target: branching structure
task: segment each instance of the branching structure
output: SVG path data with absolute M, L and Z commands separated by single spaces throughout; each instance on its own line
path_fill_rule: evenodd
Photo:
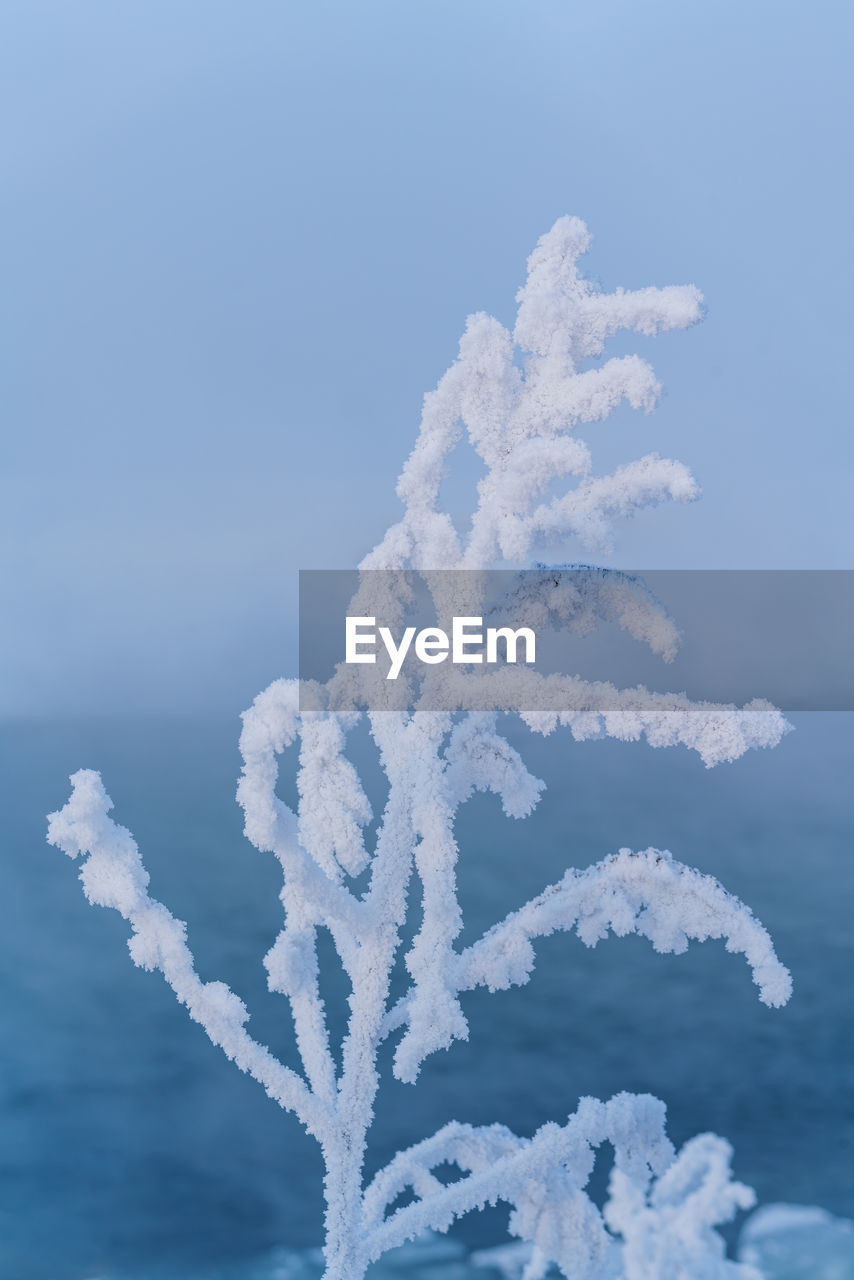
M 681 865 L 666 852 L 621 850 L 584 871 L 572 870 L 465 948 L 456 945 L 463 924 L 456 889 L 455 812 L 476 789 L 494 791 L 508 817 L 525 818 L 544 789 L 499 729 L 498 713 L 515 711 L 537 732 L 567 725 L 577 740 L 601 735 L 689 746 L 710 766 L 778 741 L 787 728 L 779 712 L 759 701 L 744 708 L 689 703 L 683 696 L 613 689 L 506 668 L 476 686 L 455 672 L 430 676 L 405 710 L 372 708 L 366 713 L 390 790 L 373 846 L 362 838 L 372 809 L 346 752 L 346 735 L 365 711 L 355 695 L 347 706 L 345 674 L 340 672 L 302 711 L 297 681 L 276 681 L 245 712 L 241 746 L 244 764 L 238 792 L 248 838 L 282 864 L 284 924 L 265 961 L 270 988 L 289 1000 L 304 1072 L 282 1066 L 246 1029 L 247 1009 L 226 986 L 197 976 L 183 924 L 148 894 L 148 878 L 132 836 L 109 818 L 111 803 L 96 772 L 77 772 L 70 801 L 50 819 L 49 839 L 72 857 L 84 855 L 80 878 L 89 901 L 119 910 L 133 928 L 129 951 L 136 965 L 158 970 L 214 1042 L 318 1139 L 326 1162 L 326 1280 L 359 1280 L 373 1259 L 427 1229 L 443 1231 L 460 1215 L 500 1200 L 511 1206 L 510 1231 L 532 1246 L 523 1275 L 538 1280 L 553 1264 L 568 1278 L 621 1276 L 628 1280 L 749 1276 L 748 1270 L 727 1261 L 715 1226 L 752 1201 L 750 1190 L 730 1180 L 728 1144 L 704 1134 L 675 1154 L 664 1132 L 664 1106 L 652 1097 L 621 1094 L 605 1103 L 585 1098 L 565 1124 L 548 1124 L 526 1139 L 499 1125 L 477 1128 L 454 1122 L 397 1156 L 365 1186 L 363 1161 L 377 1094 L 379 1046 L 395 1037 L 394 1075 L 413 1083 L 426 1056 L 469 1036 L 461 995 L 481 985 L 493 991 L 530 980 L 538 937 L 571 930 L 589 947 L 608 935 L 641 934 L 660 952 L 682 952 L 691 940 L 724 939 L 728 950 L 744 954 L 765 1004 L 785 1004 L 792 986 L 763 926 L 713 879 Z M 615 358 L 591 368 L 610 336 L 626 328 L 650 335 L 690 325 L 700 317 L 701 297 L 692 287 L 599 293 L 578 274 L 577 260 L 589 242 L 582 222 L 563 217 L 536 246 L 512 334 L 485 314 L 470 318 L 458 359 L 425 401 L 421 430 L 398 487 L 406 513 L 362 564 L 365 570 L 477 569 L 526 559 L 535 547 L 575 537 L 591 548 L 607 546 L 613 519 L 665 499 L 694 499 L 697 486 L 684 465 L 651 454 L 598 478 L 575 426 L 604 418 L 623 401 L 649 412 L 660 391 L 651 368 L 638 357 Z M 679 641 L 673 624 L 636 582 L 600 570 L 567 580 L 549 570 L 548 594 L 525 578 L 516 603 L 586 632 L 604 618 L 616 622 L 668 660 Z M 464 428 L 487 469 L 466 536 L 438 506 L 442 471 Z M 349 1022 L 337 1065 L 320 994 L 316 940 L 327 929 L 351 985 Z M 389 992 L 414 876 L 420 884 L 420 926 L 404 956 L 409 988 L 396 1002 Z M 601 1213 L 585 1192 L 597 1147 L 608 1142 L 615 1158 L 608 1200 Z M 293 811 L 276 796 L 279 754 L 299 741 L 298 807 Z M 443 1165 L 457 1166 L 459 1177 L 449 1183 L 436 1175 Z M 565 476 L 576 481 L 556 497 L 549 494 Z

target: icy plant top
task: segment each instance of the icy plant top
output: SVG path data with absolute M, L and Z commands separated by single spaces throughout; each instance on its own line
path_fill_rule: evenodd
M 244 764 L 238 791 L 248 838 L 282 864 L 284 924 L 265 960 L 270 988 L 289 1000 L 303 1070 L 291 1071 L 249 1034 L 244 1003 L 222 983 L 199 978 L 182 923 L 148 892 L 148 877 L 133 838 L 109 817 L 111 804 L 98 774 L 84 769 L 74 775 L 71 799 L 50 821 L 49 839 L 72 857 L 83 856 L 81 879 L 89 901 L 117 909 L 131 923 L 131 956 L 139 966 L 160 971 L 207 1035 L 314 1134 L 326 1158 L 326 1280 L 359 1280 L 372 1260 L 428 1229 L 443 1231 L 461 1214 L 501 1199 L 511 1205 L 510 1232 L 531 1244 L 524 1280 L 538 1280 L 553 1262 L 572 1280 L 621 1273 L 627 1280 L 752 1274 L 726 1261 L 716 1225 L 752 1202 L 750 1191 L 729 1179 L 729 1147 L 711 1134 L 695 1138 L 676 1156 L 664 1132 L 664 1105 L 647 1095 L 583 1100 L 568 1120 L 521 1138 L 499 1124 L 478 1128 L 455 1122 L 395 1157 L 365 1186 L 363 1160 L 379 1082 L 377 1059 L 383 1041 L 395 1038 L 394 1074 L 413 1083 L 426 1056 L 469 1036 L 462 996 L 479 985 L 493 991 L 530 980 L 538 937 L 572 931 L 589 947 L 609 935 L 638 933 L 663 952 L 682 952 L 691 940 L 720 939 L 747 959 L 764 1003 L 784 1004 L 792 986 L 763 926 L 713 879 L 678 863 L 667 852 L 619 850 L 585 871 L 571 870 L 465 948 L 458 944 L 463 921 L 456 891 L 455 813 L 475 789 L 494 792 L 509 817 L 524 818 L 544 789 L 499 730 L 497 712 L 519 706 L 510 671 L 488 706 L 462 712 L 371 710 L 368 719 L 390 790 L 375 839 L 364 841 L 372 810 L 345 742 L 362 709 L 330 710 L 321 689 L 313 711 L 301 710 L 296 681 L 277 680 L 245 712 L 241 746 Z M 563 217 L 532 254 L 513 335 L 484 314 L 470 318 L 458 359 L 426 400 L 420 434 L 399 483 L 405 514 L 363 563 L 364 569 L 486 568 L 500 557 L 520 562 L 536 545 L 578 537 L 586 546 L 606 546 L 613 520 L 651 503 L 695 498 L 696 485 L 684 465 L 650 454 L 605 476 L 593 476 L 588 447 L 572 433 L 577 424 L 604 418 L 623 400 L 648 412 L 660 390 L 650 367 L 636 356 L 583 368 L 620 328 L 652 334 L 689 325 L 699 318 L 701 297 L 693 287 L 600 293 L 582 279 L 575 264 L 589 241 L 583 223 Z M 574 681 L 560 710 L 526 700 L 526 723 L 544 734 L 565 723 L 577 739 L 606 735 L 693 747 L 710 766 L 780 740 L 786 723 L 767 703 L 739 710 L 627 689 L 608 710 L 593 710 L 584 682 Z M 592 570 L 583 587 L 538 601 L 578 627 L 611 617 L 667 658 L 679 637 L 635 584 Z M 487 466 L 470 529 L 463 535 L 437 504 L 442 471 L 463 430 Z M 331 1043 L 318 983 L 317 931 L 328 930 L 351 985 L 349 1024 L 339 1055 Z M 404 957 L 409 989 L 395 1002 L 389 992 L 414 875 L 420 883 L 419 927 Z M 610 1143 L 615 1160 L 607 1204 L 601 1213 L 584 1191 L 598 1146 Z M 298 806 L 291 810 L 276 794 L 279 754 L 299 741 Z M 576 480 L 562 496 L 543 499 L 557 477 Z M 435 1171 L 454 1166 L 460 1175 L 448 1184 Z
M 693 285 L 602 294 L 580 275 L 576 260 L 589 248 L 590 236 L 580 219 L 563 216 L 541 240 L 528 261 L 528 279 L 517 295 L 519 307 L 513 334 L 484 312 L 470 316 L 457 359 L 425 401 L 419 437 L 401 475 L 397 491 L 407 508 L 404 517 L 362 562 L 363 568 L 486 568 L 500 558 L 522 562 L 539 543 L 554 544 L 573 537 L 592 550 L 610 549 L 613 519 L 671 498 L 684 503 L 700 495 L 695 479 L 683 464 L 651 453 L 602 477 L 593 477 L 590 450 L 573 431 L 578 424 L 606 419 L 622 401 L 649 413 L 662 391 L 649 364 L 638 356 L 608 359 L 598 368 L 583 369 L 585 363 L 602 355 L 607 340 L 623 329 L 650 335 L 690 326 L 701 317 L 702 297 Z M 488 467 L 467 537 L 461 537 L 449 516 L 436 507 L 447 460 L 465 428 L 470 444 Z M 554 481 L 564 476 L 580 478 L 563 496 L 541 504 L 537 500 Z

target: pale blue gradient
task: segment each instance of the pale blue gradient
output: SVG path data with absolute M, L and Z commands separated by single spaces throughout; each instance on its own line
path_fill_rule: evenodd
M 516 0 L 283 4 L 166 0 L 6 0 L 0 30 L 3 137 L 3 601 L 1 711 L 18 714 L 166 710 L 236 713 L 269 678 L 295 670 L 296 569 L 352 565 L 400 512 L 392 483 L 414 438 L 421 399 L 453 357 L 466 312 L 484 308 L 509 321 L 527 253 L 560 213 L 580 214 L 596 236 L 588 267 L 605 287 L 697 282 L 710 304 L 702 327 L 630 345 L 651 359 L 670 394 L 651 419 L 628 412 L 588 433 L 600 469 L 655 448 L 689 462 L 706 490 L 700 506 L 654 511 L 626 528 L 615 561 L 650 567 L 850 567 L 852 450 L 849 402 L 852 10 L 841 3 Z

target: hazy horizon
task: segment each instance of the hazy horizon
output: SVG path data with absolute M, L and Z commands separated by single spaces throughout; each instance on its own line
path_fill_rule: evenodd
M 561 213 L 584 217 L 595 240 L 585 268 L 606 287 L 697 283 L 709 309 L 699 328 L 627 345 L 651 360 L 667 396 L 650 418 L 626 410 L 589 433 L 598 470 L 654 449 L 687 462 L 705 490 L 701 504 L 646 513 L 623 531 L 612 563 L 657 567 L 850 567 L 852 441 L 846 423 L 850 168 L 842 162 L 850 107 L 850 12 L 827 0 L 808 11 L 797 5 L 562 4 L 554 0 L 400 7 L 387 3 L 236 7 L 171 0 L 140 6 L 38 2 L 5 5 L 2 23 L 6 317 L 2 486 L 4 613 L 0 715 L 164 712 L 236 714 L 269 679 L 296 671 L 296 570 L 354 565 L 400 512 L 393 482 L 414 441 L 422 399 L 454 357 L 467 313 L 482 309 L 509 321 L 528 252 Z M 451 494 L 463 506 L 470 474 Z

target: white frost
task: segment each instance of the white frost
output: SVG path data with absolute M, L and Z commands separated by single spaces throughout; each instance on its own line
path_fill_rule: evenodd
M 530 980 L 536 938 L 571 929 L 590 947 L 610 933 L 644 935 L 658 951 L 680 952 L 690 940 L 724 939 L 728 950 L 744 954 L 765 1004 L 785 1003 L 792 985 L 761 923 L 715 881 L 655 850 L 620 851 L 584 871 L 572 870 L 462 950 L 457 945 L 463 921 L 456 890 L 455 815 L 474 790 L 494 792 L 509 818 L 525 818 L 544 789 L 498 727 L 497 712 L 514 712 L 542 734 L 566 725 L 577 740 L 605 735 L 695 749 L 709 767 L 778 741 L 787 727 L 776 709 L 759 701 L 741 709 L 509 668 L 474 682 L 449 669 L 426 678 L 413 708 L 372 709 L 368 722 L 390 788 L 376 836 L 365 843 L 372 808 L 345 747 L 364 706 L 337 676 L 329 688 L 311 687 L 312 710 L 301 709 L 297 681 L 278 680 L 244 714 L 240 799 L 247 837 L 282 866 L 283 927 L 265 959 L 270 989 L 289 1000 L 304 1073 L 289 1070 L 248 1034 L 246 1006 L 222 983 L 201 981 L 182 924 L 148 893 L 149 879 L 130 833 L 114 823 L 99 774 L 76 772 L 68 804 L 50 818 L 49 840 L 82 863 L 80 876 L 89 901 L 118 910 L 131 925 L 130 955 L 141 968 L 157 969 L 214 1042 L 318 1138 L 326 1163 L 326 1280 L 359 1280 L 372 1260 L 429 1230 L 443 1231 L 460 1215 L 499 1200 L 511 1205 L 510 1230 L 521 1242 L 523 1280 L 538 1280 L 552 1264 L 575 1279 L 622 1275 L 625 1280 L 701 1280 L 754 1275 L 749 1266 L 727 1263 L 717 1226 L 750 1202 L 750 1191 L 730 1179 L 728 1146 L 709 1134 L 693 1140 L 676 1157 L 664 1132 L 664 1105 L 651 1097 L 622 1094 L 605 1103 L 584 1098 L 566 1124 L 547 1124 L 529 1139 L 498 1125 L 480 1128 L 454 1122 L 391 1160 L 366 1188 L 362 1169 L 379 1081 L 377 1062 L 383 1041 L 395 1035 L 394 1073 L 412 1082 L 426 1056 L 469 1034 L 460 996 L 478 985 L 495 990 Z M 585 367 L 621 329 L 648 335 L 689 326 L 700 317 L 702 298 L 692 286 L 599 293 L 577 270 L 590 238 L 579 219 L 561 218 L 531 254 L 513 334 L 485 314 L 470 317 L 457 360 L 426 398 L 419 436 L 398 484 L 405 514 L 362 564 L 377 569 L 487 568 L 502 559 L 522 562 L 536 545 L 575 537 L 591 547 L 608 546 L 615 519 L 664 500 L 690 501 L 699 490 L 683 464 L 649 454 L 601 476 L 575 427 L 604 419 L 623 402 L 648 413 L 661 391 L 648 363 L 632 355 Z M 526 577 L 509 603 L 529 618 L 537 609 L 584 634 L 608 618 L 669 661 L 680 641 L 676 625 L 637 581 L 598 569 L 567 572 L 542 566 L 539 581 Z M 438 505 L 442 473 L 464 430 L 486 467 L 469 529 L 460 530 Z M 320 992 L 316 943 L 319 929 L 329 931 L 351 986 L 349 1025 L 338 1057 L 333 1051 Z M 414 879 L 420 885 L 420 925 L 404 956 L 409 990 L 393 1004 L 389 988 Z M 614 1150 L 614 1171 L 604 1216 L 585 1193 L 597 1148 L 606 1141 Z M 279 755 L 294 742 L 299 748 L 296 810 L 276 796 Z M 454 1166 L 460 1174 L 447 1184 L 435 1171 Z

